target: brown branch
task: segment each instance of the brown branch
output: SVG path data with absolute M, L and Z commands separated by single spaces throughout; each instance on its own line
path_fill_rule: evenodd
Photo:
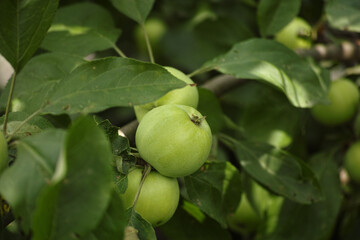
M 360 41 L 355 42 L 343 42 L 339 44 L 330 44 L 326 45 L 320 44 L 316 44 L 313 48 L 309 49 L 301 49 L 295 50 L 297 54 L 303 57 L 311 57 L 318 61 L 324 60 L 347 61 L 353 61 L 360 60 Z

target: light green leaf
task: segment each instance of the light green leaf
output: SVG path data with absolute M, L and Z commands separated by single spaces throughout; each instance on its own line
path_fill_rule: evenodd
M 38 48 L 44 38 L 54 16 L 58 5 L 58 0 L 0 0 L 0 53 L 4 56 L 17 72 L 24 66 Z
M 135 228 L 138 232 L 138 236 L 140 240 L 156 240 L 156 237 L 155 232 L 151 224 L 144 219 L 131 207 L 132 208 L 127 209 L 125 213 L 125 217 L 128 223 L 128 226 L 131 226 Z
M 26 138 L 19 142 L 18 147 L 18 152 L 16 160 L 13 165 L 3 172 L 0 179 L 0 192 L 1 194 L 11 206 L 15 216 L 22 218 L 21 225 L 22 229 L 27 233 L 29 232 L 33 214 L 35 210 L 37 198 L 43 188 L 48 184 L 54 173 L 61 149 L 65 133 L 61 130 L 50 130 L 30 137 Z
M 165 69 L 159 65 L 138 61 L 137 60 L 111 57 L 93 61 L 82 65 L 75 70 L 66 78 L 60 82 L 48 100 L 49 104 L 43 111 L 55 114 L 66 113 L 70 114 L 79 112 L 86 113 L 95 112 L 116 106 L 129 106 L 138 105 L 153 101 L 164 95 L 169 91 L 175 88 L 185 87 L 185 83 L 173 76 Z
M 327 15 L 330 25 L 336 28 L 349 31 L 360 32 L 360 1 L 356 0 L 327 0 L 326 3 L 325 11 Z
M 24 124 L 22 124 L 24 120 L 28 118 L 30 116 L 26 113 L 22 112 L 11 112 L 9 115 L 7 128 L 7 132 L 8 136 L 13 134 L 16 129 L 17 131 L 12 137 L 16 137 L 20 138 L 36 134 L 41 132 L 46 129 L 53 128 L 52 124 L 49 121 L 42 117 L 38 116 L 36 116 L 32 118 Z M 4 117 L 3 115 L 0 119 L 0 128 L 3 128 Z M 23 126 L 17 130 L 17 129 L 21 125 Z
M 210 162 L 206 163 L 195 173 L 184 178 L 185 182 L 186 198 L 198 207 L 212 218 L 219 222 L 223 227 L 227 227 L 226 218 L 229 213 L 234 212 L 239 203 L 242 190 L 241 183 L 241 177 L 237 169 L 229 162 L 222 161 L 220 162 Z
M 25 111 L 32 114 L 34 112 L 44 105 L 54 87 L 60 80 L 66 76 L 74 69 L 81 64 L 85 62 L 81 57 L 69 54 L 59 53 L 46 53 L 32 58 L 17 77 L 13 97 L 13 110 L 20 111 Z M 5 108 L 10 88 L 9 82 L 0 97 L 0 104 L 2 108 Z
M 257 15 L 261 35 L 264 37 L 275 34 L 289 23 L 298 13 L 300 9 L 301 5 L 301 0 L 261 0 L 258 6 Z
M 112 4 L 116 7 L 115 8 L 127 16 L 142 25 L 145 21 L 152 8 L 155 1 L 156 0 L 130 0 L 132 1 L 126 0 L 111 0 Z
M 99 224 L 111 199 L 113 189 L 111 164 L 112 160 L 112 155 L 109 141 L 102 130 L 96 126 L 95 122 L 91 119 L 86 117 L 79 117 L 73 124 L 67 133 L 63 147 L 64 147 L 58 162 L 56 172 L 47 186 L 41 193 L 38 199 L 37 207 L 32 219 L 33 240 L 71 239 L 77 236 L 82 236 L 91 231 Z
M 260 39 L 252 39 L 247 41 L 241 42 L 233 46 L 231 50 L 225 54 L 205 63 L 202 70 L 208 70 L 215 69 L 225 74 L 229 74 L 239 78 L 252 79 L 264 81 L 278 88 L 283 91 L 294 106 L 303 108 L 312 106 L 318 103 L 325 103 L 327 100 L 327 95 L 328 79 L 324 79 L 321 75 L 317 74 L 312 67 L 308 64 L 306 60 L 302 59 L 289 49 L 279 43 L 272 40 Z
M 115 24 L 110 13 L 102 7 L 93 3 L 87 2 L 83 2 L 66 6 L 59 9 L 50 28 L 48 33 L 41 46 L 45 49 L 56 52 L 63 52 L 77 54 L 81 56 L 85 56 L 96 51 L 98 51 L 116 47 L 115 43 L 119 36 L 121 31 L 115 27 Z

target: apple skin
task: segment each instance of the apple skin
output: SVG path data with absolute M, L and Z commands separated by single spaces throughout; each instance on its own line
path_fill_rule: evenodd
M 168 104 L 176 104 L 189 106 L 195 108 L 197 108 L 199 98 L 198 89 L 194 86 L 190 85 L 195 83 L 187 76 L 182 72 L 174 68 L 170 67 L 165 67 L 165 69 L 171 73 L 171 74 L 184 82 L 188 84 L 188 85 L 182 88 L 170 91 L 159 99 L 153 102 L 142 105 L 135 106 L 134 109 L 137 119 L 140 122 L 145 114 L 154 108 L 160 106 Z
M 227 220 L 229 228 L 235 232 L 242 234 L 250 232 L 255 231 L 260 223 L 260 218 L 253 208 L 250 204 L 245 194 L 243 194 L 240 203 L 237 208 L 235 212 L 236 213 L 230 214 L 228 215 Z
M 170 177 L 181 177 L 189 175 L 193 173 L 199 169 L 207 159 L 210 152 L 212 140 L 211 130 L 208 124 L 202 115 L 195 109 L 189 106 L 169 104 L 155 108 L 146 114 L 140 123 L 136 132 L 135 140 L 137 148 L 141 157 L 163 175 Z M 192 122 L 197 118 L 198 124 Z
M 143 185 L 137 202 L 135 208 L 136 212 L 140 214 L 141 216 L 155 227 L 164 224 L 172 217 L 176 210 L 178 205 L 180 193 L 179 186 L 176 178 L 172 178 L 166 177 L 156 172 L 152 171 L 147 176 Z M 124 194 L 121 195 L 125 208 L 128 208 L 132 206 L 134 200 L 138 190 L 142 176 L 142 169 L 136 168 L 128 173 L 128 187 Z
M 294 50 L 295 49 L 302 48 L 307 49 L 311 47 L 311 38 L 312 28 L 304 19 L 297 17 L 291 21 L 291 22 L 278 32 L 275 36 L 275 40 L 283 44 L 289 48 Z M 303 37 L 299 36 L 299 34 L 301 34 L 306 35 Z
M 350 146 L 346 153 L 345 158 L 345 168 L 349 175 L 352 181 L 353 181 L 358 184 L 360 184 L 360 141 L 358 141 L 356 142 Z
M 160 42 L 167 30 L 167 27 L 163 20 L 153 17 L 154 18 L 149 18 L 145 23 L 145 28 L 151 45 L 154 52 L 158 52 L 160 48 Z M 140 25 L 137 25 L 134 30 L 134 37 L 136 45 L 139 51 L 143 53 L 147 53 L 147 48 L 143 31 Z
M 0 174 L 7 168 L 8 164 L 8 155 L 7 142 L 4 136 L 3 132 L 0 132 Z
M 359 94 L 358 87 L 351 81 L 347 79 L 340 79 L 331 83 L 328 94 L 328 97 L 331 103 L 326 105 L 318 105 L 314 106 L 311 110 L 313 117 L 319 122 L 325 125 L 330 126 L 334 126 L 342 124 L 350 120 L 354 115 L 356 113 L 359 101 Z

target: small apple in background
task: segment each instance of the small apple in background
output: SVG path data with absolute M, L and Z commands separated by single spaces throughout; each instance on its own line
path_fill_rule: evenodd
M 356 183 L 359 184 L 360 184 L 360 141 L 358 141 L 356 142 L 350 146 L 346 153 L 345 158 L 345 168 L 349 175 L 351 180 Z
M 318 105 L 314 106 L 311 110 L 313 117 L 319 122 L 325 125 L 330 126 L 334 126 L 342 124 L 350 120 L 354 115 L 356 113 L 359 102 L 359 93 L 357 85 L 351 81 L 347 79 L 340 79 L 331 83 L 328 94 L 328 97 L 330 101 L 330 104 Z
M 155 227 L 164 224 L 172 217 L 176 210 L 178 205 L 180 193 L 178 182 L 175 178 L 166 177 L 156 172 L 152 171 L 147 176 L 144 182 L 134 210 L 141 215 L 141 216 Z M 128 208 L 132 206 L 142 178 L 142 169 L 136 168 L 128 173 L 128 187 L 124 194 L 121 195 L 125 208 Z
M 235 232 L 242 234 L 245 233 L 251 232 L 256 230 L 260 222 L 260 217 L 253 208 L 250 204 L 245 194 L 243 194 L 240 203 L 237 208 L 235 212 L 232 214 L 228 215 L 227 220 L 229 228 Z
M 163 20 L 153 17 L 146 20 L 145 25 L 144 25 L 151 45 L 152 47 L 153 52 L 157 53 L 160 48 L 160 42 L 167 30 L 167 27 Z M 134 30 L 134 36 L 137 48 L 138 48 L 139 52 L 144 53 L 142 54 L 147 54 L 147 48 L 143 30 L 140 25 L 137 25 Z
M 8 155 L 7 142 L 3 133 L 3 132 L 0 131 L 0 174 L 7 168 L 8 164 Z
M 295 17 L 292 21 L 281 30 L 275 35 L 275 40 L 283 44 L 289 48 L 292 49 L 304 48 L 306 49 L 310 48 L 312 44 L 311 37 L 312 32 L 312 28 L 304 19 L 297 17 Z
M 196 86 L 192 86 L 194 83 L 190 78 L 180 71 L 174 68 L 170 67 L 165 67 L 165 69 L 171 73 L 171 74 L 184 82 L 188 84 L 188 85 L 182 88 L 170 91 L 165 95 L 159 99 L 153 102 L 142 105 L 138 105 L 134 107 L 134 110 L 138 121 L 140 122 L 146 113 L 152 109 L 156 107 L 168 104 L 176 104 L 189 106 L 195 108 L 197 108 L 199 97 L 198 90 Z
M 153 109 L 144 116 L 137 129 L 135 138 L 136 146 L 141 157 L 163 175 L 170 177 L 180 177 L 190 175 L 199 169 L 207 159 L 209 155 L 211 147 L 212 139 L 211 129 L 203 116 L 195 109 L 191 107 L 182 105 L 168 104 Z

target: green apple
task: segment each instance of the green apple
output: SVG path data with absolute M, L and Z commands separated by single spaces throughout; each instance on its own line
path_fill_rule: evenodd
M 345 168 L 349 175 L 352 181 L 356 182 L 356 183 L 360 184 L 360 141 L 355 142 L 357 143 L 352 144 L 348 150 L 347 151 L 345 157 Z
M 180 71 L 174 68 L 170 67 L 165 67 L 171 74 L 184 82 L 188 84 L 188 85 L 182 88 L 170 91 L 165 95 L 159 99 L 154 102 L 136 106 L 134 108 L 137 119 L 140 122 L 145 114 L 152 109 L 156 107 L 168 104 L 176 104 L 190 106 L 194 108 L 197 108 L 199 97 L 197 87 L 193 86 L 194 82 L 190 78 Z
M 319 122 L 325 125 L 334 126 L 342 124 L 348 121 L 353 117 L 356 112 L 359 101 L 359 93 L 357 85 L 351 81 L 347 79 L 340 79 L 331 83 L 328 94 L 328 97 L 330 101 L 330 104 L 325 105 L 318 105 L 314 106 L 311 110 L 313 117 Z
M 312 28 L 304 19 L 297 17 L 291 21 L 291 22 L 278 32 L 275 36 L 275 40 L 283 44 L 289 48 L 292 49 L 304 48 L 306 49 L 311 47 L 311 40 Z
M 256 230 L 260 222 L 260 217 L 253 208 L 249 202 L 246 195 L 244 193 L 239 204 L 239 205 L 234 213 L 228 215 L 227 220 L 229 228 L 235 232 L 242 234 L 245 233 L 251 232 Z
M 149 18 L 145 23 L 145 28 L 151 45 L 154 52 L 157 52 L 160 48 L 160 42 L 167 30 L 167 26 L 165 24 L 161 19 L 153 17 L 154 18 Z M 136 44 L 137 47 L 140 52 L 145 53 L 147 52 L 147 48 L 143 31 L 142 27 L 139 25 L 137 25 L 134 30 L 134 37 Z
M 5 170 L 8 165 L 8 155 L 7 142 L 4 136 L 3 132 L 0 132 L 0 174 Z
M 142 217 L 154 226 L 159 226 L 167 222 L 174 214 L 179 202 L 179 186 L 176 178 L 165 177 L 157 172 L 152 171 L 147 176 L 141 189 L 139 197 L 136 204 L 135 209 Z M 125 208 L 128 208 L 132 206 L 142 178 L 142 169 L 134 168 L 128 175 L 128 187 L 124 194 L 121 195 Z
M 169 104 L 155 108 L 146 114 L 140 123 L 136 132 L 135 140 L 137 148 L 141 157 L 147 162 L 151 164 L 157 171 L 166 176 L 171 177 L 180 177 L 190 175 L 200 168 L 207 159 L 211 149 L 212 138 L 211 129 L 203 116 L 195 109 L 191 107 L 182 105 Z

